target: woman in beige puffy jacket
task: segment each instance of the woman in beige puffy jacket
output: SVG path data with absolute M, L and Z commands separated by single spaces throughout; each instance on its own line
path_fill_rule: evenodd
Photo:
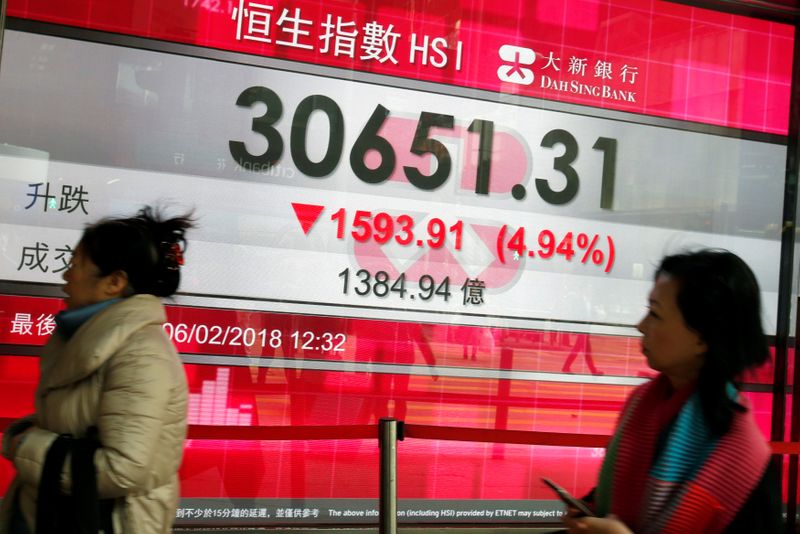
M 5 496 L 0 517 L 0 534 L 26 534 L 36 532 L 37 494 L 44 461 L 50 446 L 61 433 L 84 438 L 91 427 L 96 427 L 100 444 L 94 455 L 98 498 L 114 505 L 111 514 L 114 534 L 169 533 L 179 498 L 178 472 L 186 433 L 187 386 L 184 372 L 176 351 L 162 329 L 166 317 L 159 297 L 171 296 L 178 288 L 185 231 L 193 225 L 189 217 L 165 219 L 149 208 L 143 208 L 134 218 L 106 219 L 87 228 L 75 250 L 69 269 L 64 274 L 67 309 L 56 317 L 57 328 L 41 354 L 41 376 L 35 399 L 36 413 L 13 423 L 4 436 L 3 455 L 14 463 L 17 473 Z M 61 492 L 71 493 L 69 458 L 61 478 Z

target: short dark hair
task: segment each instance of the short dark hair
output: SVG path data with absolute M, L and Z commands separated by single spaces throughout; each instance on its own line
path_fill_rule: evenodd
M 730 400 L 726 392 L 727 384 L 740 378 L 743 371 L 760 365 L 770 360 L 770 351 L 762 328 L 760 291 L 755 275 L 743 260 L 729 251 L 718 249 L 706 249 L 664 257 L 654 276 L 668 275 L 678 282 L 677 304 L 687 326 L 696 332 L 708 347 L 698 380 L 698 391 L 707 422 L 713 432 L 720 435 L 728 430 L 734 411 L 743 409 L 739 404 Z
M 84 231 L 78 246 L 99 269 L 101 277 L 117 271 L 124 271 L 128 277 L 130 294 L 150 294 L 167 298 L 176 292 L 180 282 L 180 266 L 182 262 L 182 252 L 186 247 L 185 232 L 195 224 L 190 214 L 172 218 L 165 218 L 159 209 L 145 206 L 135 216 L 126 218 L 106 218 L 88 226 Z

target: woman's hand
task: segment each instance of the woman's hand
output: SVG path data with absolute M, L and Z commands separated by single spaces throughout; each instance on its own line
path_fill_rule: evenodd
M 592 517 L 577 517 L 569 512 L 574 512 L 571 508 L 563 520 L 570 534 L 633 534 L 633 532 L 623 523 L 613 515 L 604 518 Z

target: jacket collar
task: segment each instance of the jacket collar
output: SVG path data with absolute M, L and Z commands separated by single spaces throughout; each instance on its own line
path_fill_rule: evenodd
M 155 296 L 142 294 L 132 296 L 115 303 L 96 313 L 78 328 L 70 338 L 66 339 L 57 332 L 51 337 L 42 354 L 42 390 L 59 387 L 82 379 L 96 371 L 114 354 L 127 343 L 130 336 L 147 325 L 162 325 L 166 318 L 163 307 L 159 299 Z
M 77 309 L 60 311 L 55 317 L 55 322 L 59 333 L 63 338 L 68 339 L 87 321 L 93 316 L 109 306 L 119 301 L 119 297 L 93 304 Z

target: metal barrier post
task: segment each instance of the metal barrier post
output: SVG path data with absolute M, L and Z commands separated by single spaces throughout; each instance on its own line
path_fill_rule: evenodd
M 0 66 L 2 62 L 2 53 L 5 22 L 6 4 L 6 0 L 0 0 Z
M 396 534 L 397 530 L 397 441 L 403 439 L 403 422 L 390 418 L 380 418 L 379 425 L 380 469 L 379 523 L 379 534 Z

